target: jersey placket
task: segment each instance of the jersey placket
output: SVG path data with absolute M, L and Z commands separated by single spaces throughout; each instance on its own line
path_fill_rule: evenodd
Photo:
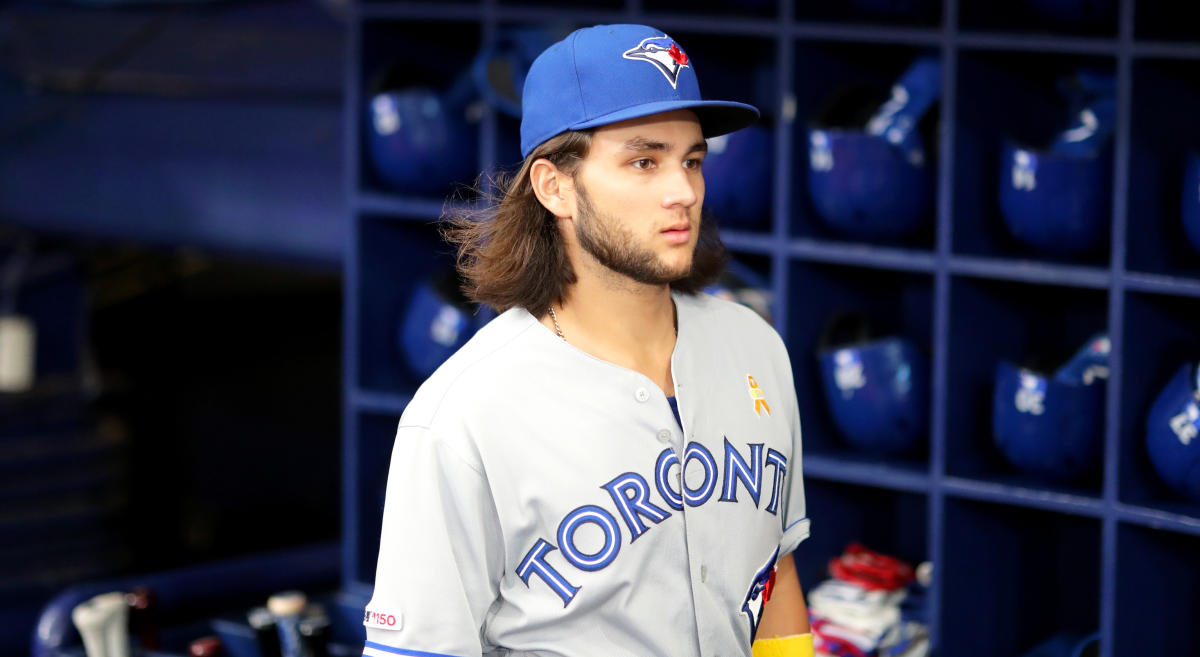
M 697 595 L 697 591 L 708 585 L 707 565 L 694 559 L 693 555 L 703 555 L 704 551 L 696 544 L 704 539 L 697 535 L 693 523 L 688 522 L 688 505 L 686 500 L 680 513 L 685 535 L 686 559 L 689 575 L 690 592 L 693 608 L 696 612 L 695 625 L 697 630 L 695 654 L 704 657 L 711 655 L 712 643 L 701 639 L 706 633 L 703 611 L 709 603 Z M 680 382 L 687 380 L 689 373 L 686 368 L 677 367 L 677 362 L 688 362 L 686 355 L 680 352 L 687 351 L 682 338 L 677 341 L 676 349 L 671 361 L 671 370 L 676 402 L 679 413 L 680 437 L 672 442 L 672 446 L 680 465 L 676 478 L 676 482 L 682 495 L 685 489 L 684 467 L 686 463 L 685 458 L 685 448 L 689 438 L 695 441 L 695 432 L 688 429 L 693 425 L 694 415 L 691 411 L 696 407 L 687 402 L 686 391 L 681 395 L 681 388 L 689 388 Z

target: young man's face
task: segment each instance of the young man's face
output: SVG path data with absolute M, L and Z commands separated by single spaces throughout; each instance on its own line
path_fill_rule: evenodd
M 700 225 L 705 186 L 700 167 L 707 149 L 697 117 L 689 110 L 678 110 L 603 126 L 594 131 L 589 152 L 576 176 L 577 208 L 574 233 L 582 249 L 607 268 L 643 284 L 662 285 L 685 277 L 690 273 Z

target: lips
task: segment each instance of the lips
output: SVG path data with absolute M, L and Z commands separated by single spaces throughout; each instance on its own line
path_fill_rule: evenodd
M 676 244 L 686 243 L 690 237 L 690 224 L 685 222 L 667 228 L 661 232 L 669 242 Z

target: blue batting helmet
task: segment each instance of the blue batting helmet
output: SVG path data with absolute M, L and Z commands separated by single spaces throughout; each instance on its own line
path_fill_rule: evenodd
M 1146 419 L 1146 446 L 1152 463 L 1164 482 L 1176 492 L 1194 502 L 1200 503 L 1200 364 L 1186 364 L 1181 366 L 1156 398 Z
M 888 100 L 873 107 L 874 113 L 864 122 L 858 122 L 863 103 L 877 103 L 877 96 L 865 90 L 852 90 L 836 97 L 809 129 L 809 192 L 817 214 L 834 229 L 847 235 L 874 238 L 894 238 L 913 232 L 928 216 L 932 205 L 935 171 L 919 126 L 940 96 L 941 80 L 940 60 L 932 55 L 918 58 L 896 83 Z
M 421 378 L 428 377 L 449 357 L 472 337 L 480 324 L 472 304 L 465 298 L 459 286 L 460 280 L 452 270 L 418 284 L 404 308 L 397 334 L 399 352 L 413 374 Z
M 704 207 L 714 214 L 723 228 L 764 228 L 770 224 L 771 193 L 772 133 L 760 125 L 751 125 L 739 131 L 707 139 L 708 149 L 703 166 L 706 188 Z
M 1073 79 L 1077 86 L 1063 90 L 1074 97 L 1080 106 L 1071 125 L 1060 133 L 1048 148 L 1032 148 L 1007 139 L 1001 154 L 999 203 L 1005 223 L 1013 236 L 1025 244 L 1043 251 L 1076 254 L 1094 250 L 1103 243 L 1109 219 L 1111 162 L 1106 156 L 1115 121 L 1116 102 L 1112 77 L 1104 74 L 1080 73 Z
M 497 110 L 516 119 L 521 116 L 521 97 L 526 75 L 537 56 L 564 36 L 555 31 L 538 27 L 508 27 L 500 30 L 495 37 L 486 42 L 472 62 L 471 76 L 484 101 Z
M 1094 337 L 1051 376 L 1002 361 L 997 366 L 993 404 L 993 435 L 995 444 L 1008 461 L 1019 469 L 1036 475 L 1059 480 L 1075 479 L 1091 471 L 1097 463 L 1103 441 L 1104 382 L 1108 376 L 1108 363 L 1111 346 L 1107 337 L 1102 334 Z
M 837 315 L 828 325 L 818 354 L 826 400 L 835 424 L 849 444 L 861 450 L 881 454 L 895 454 L 912 451 L 928 431 L 928 406 L 929 368 L 925 358 L 911 341 L 901 337 L 870 338 L 866 323 L 858 315 Z M 848 330 L 851 340 L 843 343 L 846 336 L 836 334 Z
M 471 76 L 463 74 L 445 94 L 423 87 L 383 90 L 370 96 L 366 110 L 366 131 L 367 150 L 374 173 L 386 185 L 394 190 L 414 194 L 443 194 L 454 182 L 470 182 L 477 171 L 479 135 L 478 124 L 482 115 Z

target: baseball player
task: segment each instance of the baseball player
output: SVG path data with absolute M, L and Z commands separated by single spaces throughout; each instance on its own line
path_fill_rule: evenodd
M 374 594 L 365 612 L 367 656 L 735 657 L 758 655 L 812 655 L 808 619 L 791 554 L 809 532 L 802 482 L 799 416 L 788 355 L 777 333 L 749 309 L 698 292 L 724 267 L 724 249 L 711 222 L 702 222 L 704 139 L 749 125 L 759 114 L 751 105 L 701 99 L 693 64 L 681 46 L 658 30 L 639 25 L 605 25 L 578 30 L 540 54 L 525 79 L 521 136 L 524 161 L 486 216 L 452 218 L 446 234 L 457 246 L 469 295 L 501 312 L 421 385 L 400 421 L 390 466 Z

